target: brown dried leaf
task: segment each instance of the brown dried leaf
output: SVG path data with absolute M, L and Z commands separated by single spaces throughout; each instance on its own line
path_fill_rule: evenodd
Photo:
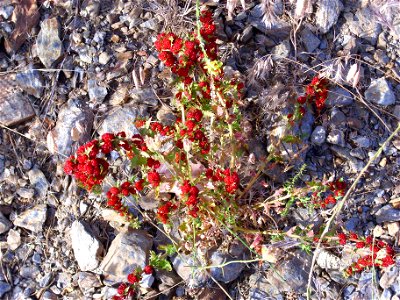
M 37 25 L 40 17 L 39 10 L 36 3 L 36 0 L 14 0 L 15 8 L 12 15 L 12 20 L 15 24 L 15 28 L 11 35 L 5 40 L 5 48 L 8 54 L 14 53 L 19 49 L 29 36 L 31 29 Z

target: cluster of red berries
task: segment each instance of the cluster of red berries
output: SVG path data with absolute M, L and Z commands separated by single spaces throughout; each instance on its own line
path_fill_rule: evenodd
M 120 188 L 116 187 L 111 187 L 107 193 L 106 194 L 107 200 L 108 198 L 107 205 L 111 207 L 122 215 L 128 215 L 127 212 L 127 208 L 121 201 L 123 196 L 135 195 L 137 191 L 139 191 L 143 190 L 144 186 L 144 180 L 139 180 L 134 183 L 131 183 L 127 181 L 121 184 Z
M 167 67 L 171 67 L 171 71 L 175 74 L 179 76 L 186 85 L 192 84 L 193 78 L 191 74 L 196 64 L 201 62 L 204 57 L 199 40 L 196 36 L 196 31 L 191 34 L 192 38 L 187 40 L 180 38 L 173 33 L 162 33 L 158 35 L 154 46 L 159 53 L 159 58 Z M 201 25 L 200 34 L 204 42 L 204 49 L 208 57 L 212 60 L 217 59 L 217 49 L 216 38 L 214 34 L 216 28 L 210 11 L 202 11 L 200 18 Z
M 328 80 L 325 78 L 320 78 L 317 74 L 312 80 L 310 84 L 306 86 L 305 91 L 305 96 L 299 96 L 296 101 L 295 112 L 287 115 L 289 122 L 293 125 L 295 120 L 301 120 L 304 115 L 306 111 L 306 105 L 309 104 L 311 105 L 314 104 L 319 114 L 324 107 L 328 94 Z
M 331 205 L 332 206 L 336 204 L 338 198 L 344 196 L 345 193 L 347 188 L 347 184 L 341 179 L 339 179 L 328 183 L 327 186 L 321 186 L 321 188 L 326 190 L 328 191 L 324 193 L 325 197 L 323 198 L 321 197 L 321 193 L 317 191 L 313 192 L 311 197 L 312 201 L 313 204 L 315 208 L 321 208 L 325 209 L 327 207 Z
M 127 276 L 127 279 L 128 283 L 124 283 L 120 284 L 117 290 L 118 295 L 113 296 L 112 300 L 123 300 L 132 299 L 132 297 L 136 294 L 136 290 L 138 286 L 139 283 L 142 279 L 143 274 L 147 274 L 149 275 L 153 273 L 154 271 L 153 267 L 149 265 L 147 265 L 142 270 L 139 268 Z
M 182 193 L 182 195 L 186 200 L 185 205 L 189 208 L 188 213 L 190 215 L 195 218 L 199 215 L 197 213 L 199 210 L 198 206 L 199 200 L 199 190 L 195 185 L 191 185 L 189 181 L 187 180 L 186 179 L 180 187 L 180 189 Z
M 165 224 L 167 223 L 169 219 L 169 215 L 171 211 L 177 209 L 177 206 L 170 201 L 167 201 L 167 202 L 159 207 L 157 211 L 157 215 L 160 220 L 163 224 Z
M 205 135 L 203 131 L 201 122 L 203 115 L 202 111 L 194 108 L 190 108 L 187 112 L 187 119 L 185 123 L 185 128 L 180 129 L 180 138 L 187 137 L 189 141 L 193 142 L 197 142 L 200 149 L 201 154 L 205 155 L 209 153 L 210 149 L 210 145 L 208 139 Z M 181 146 L 179 142 L 178 148 Z
M 338 233 L 339 243 L 340 245 L 344 245 L 349 242 L 354 242 L 357 249 L 362 249 L 369 250 L 369 254 L 365 255 L 361 257 L 354 263 L 345 270 L 345 274 L 349 276 L 356 272 L 360 272 L 367 268 L 372 267 L 387 267 L 395 263 L 394 256 L 394 249 L 385 242 L 381 240 L 374 240 L 372 236 L 369 236 L 365 238 L 360 238 L 357 234 L 353 233 L 348 234 L 342 233 Z
M 237 172 L 233 171 L 228 168 L 224 170 L 223 170 L 219 168 L 214 171 L 210 168 L 205 171 L 205 177 L 215 182 L 219 182 L 223 183 L 226 192 L 230 194 L 234 194 L 237 190 L 238 189 L 240 184 L 240 180 L 238 175 Z

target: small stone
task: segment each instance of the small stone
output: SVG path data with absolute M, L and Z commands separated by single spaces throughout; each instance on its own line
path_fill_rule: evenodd
M 378 225 L 374 228 L 373 233 L 373 235 L 376 237 L 380 237 L 384 234 L 384 230 L 383 230 L 382 226 Z
M 158 19 L 154 18 L 146 21 L 141 24 L 140 25 L 141 28 L 144 28 L 149 29 L 154 31 L 158 31 L 159 27 L 159 23 Z
M 122 84 L 118 86 L 118 87 L 115 91 L 111 96 L 109 101 L 111 105 L 116 106 L 120 105 L 124 103 L 125 103 L 128 97 L 128 86 L 124 84 Z
M 273 48 L 272 53 L 273 55 L 277 56 L 278 60 L 280 58 L 287 58 L 290 56 L 291 48 L 290 41 L 287 39 L 286 39 L 279 44 Z
M 176 120 L 176 116 L 168 106 L 163 105 L 157 113 L 157 119 L 162 123 L 170 126 L 174 124 Z
M 82 271 L 88 271 L 93 270 L 99 266 L 100 260 L 100 256 L 104 250 L 103 246 L 93 235 L 92 231 L 86 223 L 82 221 L 74 221 L 71 227 L 70 235 L 75 258 L 77 261 L 79 266 Z
M 395 96 L 392 90 L 392 89 L 384 77 L 381 78 L 373 80 L 368 88 L 365 93 L 365 96 L 366 100 L 370 101 L 383 106 L 387 106 L 391 105 L 395 103 Z
M 388 231 L 389 235 L 395 237 L 398 232 L 400 231 L 400 226 L 399 222 L 391 222 L 393 223 L 389 223 L 387 226 Z
M 143 288 L 147 289 L 151 288 L 151 287 L 155 280 L 153 275 L 149 274 L 143 274 L 140 282 L 140 286 Z
M 12 223 L 0 212 L 0 234 L 2 234 L 6 232 L 12 227 Z
M 304 28 L 301 32 L 300 34 L 302 42 L 305 47 L 305 50 L 309 53 L 310 53 L 314 52 L 315 48 L 316 50 L 320 44 L 320 42 L 319 38 L 314 35 L 308 28 Z
M 136 118 L 138 113 L 136 108 L 132 107 L 124 106 L 126 107 L 120 107 L 110 112 L 110 113 L 104 120 L 97 132 L 101 135 L 108 132 L 116 132 L 125 131 L 128 136 L 139 133 L 137 129 L 134 125 L 134 122 Z
M 85 17 L 89 17 L 92 19 L 98 16 L 100 11 L 100 2 L 97 0 L 87 0 L 89 1 L 84 1 L 84 4 L 81 9 L 81 16 Z
M 40 170 L 36 167 L 34 167 L 34 168 L 28 171 L 28 175 L 31 186 L 33 186 L 38 198 L 42 198 L 46 197 L 50 185 L 42 171 Z
M 346 118 L 345 114 L 340 110 L 338 108 L 334 107 L 331 112 L 330 117 L 330 124 L 334 126 L 335 127 L 343 127 L 344 123 L 345 125 Z
M 80 102 L 75 99 L 70 99 L 67 104 L 60 109 L 56 125 L 54 129 L 47 134 L 47 144 L 51 153 L 55 154 L 59 153 L 66 156 L 70 155 L 72 151 L 72 146 L 74 142 L 76 142 L 81 145 L 90 140 L 94 116 L 92 111 L 89 109 L 81 106 Z M 77 139 L 73 135 L 76 131 Z
M 129 231 L 119 233 L 112 242 L 110 247 L 99 268 L 103 271 L 104 278 L 104 282 L 109 285 L 112 285 L 116 283 L 125 281 L 127 275 L 133 271 L 137 266 L 142 268 L 148 263 L 148 255 L 153 243 L 151 238 L 145 231 L 137 230 L 127 230 Z
M 400 119 L 400 105 L 396 105 L 394 108 L 393 114 L 399 119 Z
M 372 17 L 373 13 L 369 7 L 365 7 L 356 11 L 355 16 L 351 16 L 347 22 L 350 32 L 358 37 L 367 41 L 374 46 L 376 43 L 379 35 L 382 30 L 382 27 L 380 23 L 375 21 Z
M 323 34 L 327 33 L 330 29 L 330 28 L 336 24 L 340 14 L 343 9 L 343 3 L 339 0 L 318 0 L 318 6 L 317 10 L 315 14 L 316 21 L 316 25 L 319 31 Z
M 94 287 L 95 288 L 102 286 L 102 285 L 95 274 L 87 272 L 79 272 L 78 275 L 78 284 L 83 293 L 85 294 L 89 291 L 94 291 Z
M 99 59 L 99 63 L 103 65 L 105 65 L 109 62 L 111 58 L 109 54 L 106 52 L 102 52 L 101 54 L 100 52 Z
M 15 78 L 20 87 L 29 94 L 39 98 L 43 95 L 43 92 L 45 87 L 44 83 L 43 78 L 40 72 L 31 68 L 25 72 L 21 73 L 18 73 Z
M 358 136 L 354 138 L 353 141 L 358 147 L 365 148 L 369 148 L 371 144 L 371 142 L 369 138 L 362 136 Z
M 5 293 L 9 292 L 11 289 L 11 285 L 9 285 L 9 284 L 2 281 L 0 281 L 0 298 L 2 298 L 3 297 Z
M 186 282 L 189 287 L 195 288 L 202 287 L 206 283 L 209 278 L 209 276 L 206 271 L 199 268 L 191 267 L 192 266 L 200 266 L 202 265 L 198 258 L 191 255 L 181 255 L 183 254 L 175 256 L 172 260 L 172 264 L 174 269 L 181 278 Z
M 317 126 L 312 133 L 311 137 L 311 141 L 312 143 L 317 145 L 321 145 L 325 142 L 326 138 L 326 131 L 324 127 L 322 126 Z
M 7 126 L 12 126 L 26 121 L 32 119 L 36 115 L 28 99 L 20 93 L 15 93 L 8 97 L 0 97 L 0 122 Z
M 19 232 L 13 229 L 10 229 L 8 233 L 7 240 L 7 242 L 9 249 L 13 251 L 17 249 L 21 244 L 21 237 Z
M 140 103 L 143 104 L 150 106 L 157 106 L 158 104 L 158 100 L 156 95 L 153 89 L 149 88 L 142 88 L 138 89 L 136 88 L 131 90 L 130 91 L 130 96 L 134 102 Z
M 30 188 L 19 188 L 16 192 L 20 197 L 28 199 L 32 199 L 34 195 L 35 191 L 34 189 Z
M 43 300 L 57 300 L 59 299 L 57 295 L 51 291 L 47 290 L 48 291 L 45 291 L 42 297 Z
M 240 263 L 233 263 L 221 268 L 214 267 L 210 269 L 212 275 L 216 280 L 221 282 L 228 283 L 236 279 L 240 274 L 244 268 L 244 264 Z M 215 251 L 211 255 L 210 260 L 210 264 L 215 266 L 218 265 L 235 260 L 232 256 Z
M 379 281 L 379 285 L 384 289 L 390 288 L 399 278 L 400 274 L 400 268 L 395 265 L 391 267 L 385 272 L 384 271 Z
M 33 232 L 37 233 L 42 231 L 42 227 L 46 219 L 47 215 L 47 207 L 45 204 L 41 204 L 33 207 L 25 211 L 19 215 L 17 217 L 14 221 L 14 225 L 27 229 Z
M 43 21 L 41 25 L 41 29 L 37 37 L 36 41 L 37 51 L 39 58 L 46 68 L 50 68 L 63 54 L 63 46 L 62 42 L 59 37 L 59 23 L 57 18 L 51 18 Z
M 14 7 L 10 5 L 6 6 L 4 6 L 0 7 L 0 16 L 1 16 L 6 20 L 11 16 L 14 10 Z M 1 298 L 1 294 L 0 296 Z
M 107 88 L 100 86 L 98 86 L 96 80 L 91 80 L 88 80 L 88 88 L 89 96 L 90 100 L 96 103 L 100 103 L 104 100 L 108 93 Z
M 400 210 L 394 208 L 390 205 L 386 205 L 381 208 L 375 213 L 376 221 L 379 224 L 386 222 L 391 222 L 400 221 Z
M 344 147 L 345 145 L 344 135 L 343 131 L 336 129 L 332 129 L 334 130 L 331 130 L 327 138 L 327 142 L 336 145 L 340 145 L 338 146 Z

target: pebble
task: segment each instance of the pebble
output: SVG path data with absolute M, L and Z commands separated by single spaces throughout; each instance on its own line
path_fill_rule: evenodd
M 6 293 L 10 291 L 11 289 L 11 285 L 5 282 L 1 281 L 0 282 L 0 298 L 2 298 L 5 294 Z
M 75 258 L 78 263 L 80 270 L 84 271 L 88 271 L 93 270 L 99 266 L 100 260 L 100 256 L 104 250 L 103 246 L 94 235 L 88 224 L 82 221 L 74 221 L 71 227 L 70 234 Z
M 368 88 L 365 93 L 365 96 L 366 100 L 370 101 L 383 106 L 387 106 L 391 105 L 395 103 L 395 96 L 392 90 L 392 89 L 384 77 L 381 78 L 373 80 Z
M 387 205 L 386 205 L 381 208 L 375 213 L 376 221 L 379 224 L 386 222 L 393 222 L 400 221 L 400 210 L 394 208 L 389 204 Z
M 104 100 L 108 93 L 107 88 L 100 86 L 98 86 L 96 80 L 90 79 L 92 80 L 88 80 L 88 87 L 89 97 L 91 101 L 96 103 L 100 103 Z
M 43 198 L 47 196 L 48 188 L 49 190 L 50 185 L 42 171 L 36 166 L 34 168 L 28 171 L 28 175 L 31 186 L 33 186 L 38 198 Z
M 388 233 L 391 236 L 395 237 L 400 230 L 400 226 L 399 222 L 392 222 L 387 225 Z
M 158 31 L 159 27 L 159 23 L 158 19 L 154 18 L 152 18 L 140 24 L 140 27 L 143 28 L 149 29 L 154 31 Z
M 58 19 L 55 17 L 48 19 L 44 20 L 41 25 L 41 29 L 37 37 L 36 43 L 37 51 L 39 58 L 46 68 L 52 67 L 55 62 L 62 56 L 64 51 L 62 42 L 59 37 L 59 24 Z
M 101 135 L 108 132 L 116 132 L 125 131 L 128 136 L 139 133 L 137 129 L 133 124 L 135 120 L 138 115 L 138 111 L 135 107 L 127 106 L 119 107 L 111 111 L 106 117 L 103 121 L 98 130 L 98 133 Z
M 343 131 L 336 129 L 334 129 L 330 131 L 327 138 L 327 142 L 331 144 L 337 145 L 343 147 L 345 146 L 345 142 L 344 135 Z
M 13 229 L 10 229 L 8 233 L 7 240 L 7 242 L 9 249 L 13 251 L 17 249 L 21 244 L 21 237 L 19 232 Z
M 383 230 L 382 226 L 379 225 L 375 226 L 375 227 L 373 231 L 373 235 L 376 237 L 380 237 L 384 234 L 384 230 Z
M 128 86 L 123 84 L 122 84 L 120 85 L 119 85 L 115 92 L 111 95 L 109 102 L 111 105 L 116 106 L 120 105 L 124 103 L 125 103 L 128 97 Z
M 241 263 L 232 263 L 222 268 L 218 268 L 214 267 L 210 269 L 211 274 L 216 280 L 221 282 L 228 283 L 238 278 L 244 268 L 245 265 Z M 211 254 L 210 260 L 210 264 L 215 266 L 216 265 L 221 265 L 221 264 L 235 260 L 233 257 L 228 254 L 224 254 L 220 252 L 216 251 Z
M 304 46 L 305 46 L 305 50 L 309 53 L 315 52 L 313 51 L 316 49 L 317 49 L 321 42 L 318 37 L 313 34 L 312 31 L 307 28 L 304 28 L 300 33 L 301 39 Z
M 137 267 L 143 268 L 148 263 L 148 255 L 153 243 L 152 238 L 145 231 L 139 230 L 127 230 L 129 231 L 119 233 L 112 242 L 110 247 L 99 268 L 103 271 L 104 281 L 107 285 L 112 285 L 116 283 L 125 281 L 127 275 Z
M 12 227 L 12 223 L 0 212 L 0 234 L 2 234 L 6 232 Z
M 371 142 L 369 138 L 364 136 L 358 136 L 354 138 L 353 141 L 358 147 L 365 148 L 369 148 L 371 146 Z
M 29 100 L 21 93 L 16 93 L 6 97 L 0 97 L 0 122 L 7 126 L 12 126 L 17 124 L 22 123 L 31 119 L 36 115 L 33 109 Z
M 314 130 L 311 135 L 311 141 L 312 143 L 320 146 L 321 145 L 325 142 L 326 138 L 326 129 L 322 126 L 317 126 Z
M 353 17 L 349 15 L 349 20 L 345 23 L 349 25 L 348 26 L 350 32 L 358 37 L 367 41 L 372 45 L 376 45 L 377 41 L 379 35 L 382 30 L 380 23 L 375 21 L 372 17 L 373 13 L 369 7 L 366 7 L 358 10 Z
M 335 107 L 334 107 L 331 112 L 330 117 L 330 124 L 337 128 L 345 126 L 344 125 L 346 120 L 346 116 L 345 115 L 342 111 Z
M 0 16 L 2 16 L 5 20 L 9 19 L 9 18 L 12 14 L 14 10 L 14 7 L 10 5 L 6 5 L 8 6 L 4 6 L 0 7 Z M 1 298 L 1 294 L 0 296 Z
M 20 197 L 28 199 L 32 199 L 34 195 L 35 191 L 33 188 L 18 188 L 16 192 Z
M 94 291 L 94 287 L 95 288 L 102 286 L 96 275 L 92 273 L 86 272 L 79 272 L 78 275 L 78 284 L 83 293 L 85 294 L 90 291 Z
M 181 255 L 183 254 L 175 256 L 172 260 L 172 264 L 174 269 L 181 278 L 186 282 L 189 287 L 194 288 L 198 288 L 204 286 L 208 279 L 209 279 L 209 275 L 206 271 L 199 268 L 194 268 L 190 266 L 201 266 L 202 264 L 196 256 L 196 258 L 192 255 Z
M 343 3 L 339 0 L 319 0 L 318 3 L 318 7 L 315 13 L 315 20 L 317 29 L 323 34 L 327 33 L 330 29 L 330 28 L 336 24 L 340 14 L 343 9 Z
M 106 52 L 102 52 L 101 54 L 100 52 L 99 59 L 99 63 L 103 65 L 105 65 L 109 62 L 111 58 L 109 54 Z
M 47 206 L 44 204 L 40 204 L 31 208 L 24 211 L 24 212 L 17 216 L 17 217 L 14 221 L 14 225 L 27 229 L 33 232 L 37 233 L 42 231 L 42 227 L 46 219 L 47 215 Z
M 40 72 L 31 68 L 30 69 L 24 72 L 20 73 L 17 74 L 15 79 L 19 86 L 25 91 L 29 94 L 35 96 L 36 98 L 40 98 L 43 94 L 43 93 L 45 86 L 43 78 Z
M 283 58 L 287 58 L 290 56 L 291 48 L 290 41 L 287 39 L 286 39 L 272 49 L 272 55 L 273 53 L 276 57 L 277 55 L 277 59 Z

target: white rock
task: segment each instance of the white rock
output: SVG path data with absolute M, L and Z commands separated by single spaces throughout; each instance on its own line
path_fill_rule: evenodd
M 9 247 L 9 249 L 13 251 L 17 249 L 20 245 L 21 243 L 21 239 L 20 234 L 18 231 L 11 229 L 10 230 L 7 237 L 7 243 Z
M 89 271 L 93 270 L 97 268 L 100 262 L 100 256 L 104 250 L 103 246 L 93 235 L 90 228 L 86 223 L 79 221 L 74 221 L 71 227 L 70 233 L 74 254 L 79 266 L 82 271 Z
M 339 0 L 321 0 L 317 2 L 318 4 L 318 8 L 315 14 L 316 21 L 316 25 L 319 31 L 324 34 L 328 32 L 333 25 L 335 25 L 341 12 L 343 8 L 343 3 Z
M 366 100 L 373 102 L 380 105 L 385 106 L 391 105 L 395 103 L 395 96 L 391 88 L 388 83 L 384 77 L 380 78 L 372 81 L 365 93 L 365 96 Z

